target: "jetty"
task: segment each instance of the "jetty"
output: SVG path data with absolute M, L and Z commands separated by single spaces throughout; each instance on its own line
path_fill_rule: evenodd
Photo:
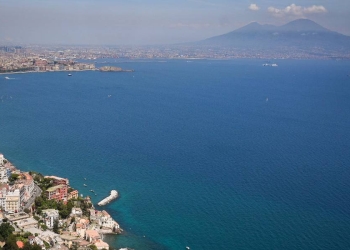
M 98 203 L 99 206 L 103 206 L 109 203 L 113 200 L 117 198 L 118 196 L 118 192 L 115 190 L 111 190 L 110 195 L 99 202 Z

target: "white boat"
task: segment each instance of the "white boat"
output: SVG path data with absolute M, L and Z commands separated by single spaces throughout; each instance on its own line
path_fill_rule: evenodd
M 9 80 L 10 78 L 9 77 L 5 77 L 5 79 Z
M 185 249 L 190 250 L 190 247 L 188 246 L 185 247 L 187 248 Z
M 72 74 L 68 74 L 68 76 L 72 76 Z
M 88 185 L 84 184 L 82 185 L 86 187 Z

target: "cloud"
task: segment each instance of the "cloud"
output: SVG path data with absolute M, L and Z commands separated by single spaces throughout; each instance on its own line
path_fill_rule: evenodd
M 279 9 L 274 7 L 269 7 L 268 10 L 269 13 L 277 17 L 294 16 L 302 17 L 308 14 L 313 14 L 324 13 L 328 12 L 326 8 L 324 6 L 318 5 L 320 6 L 314 5 L 308 7 L 304 7 L 293 4 L 290 5 L 283 9 Z
M 256 5 L 258 4 L 250 4 L 250 6 L 248 8 L 249 10 L 254 11 L 258 11 L 260 8 Z

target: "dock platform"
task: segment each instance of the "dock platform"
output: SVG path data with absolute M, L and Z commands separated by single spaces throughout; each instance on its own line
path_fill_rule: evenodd
M 115 190 L 111 190 L 110 195 L 99 202 L 98 203 L 99 206 L 103 206 L 109 203 L 118 197 L 118 192 Z

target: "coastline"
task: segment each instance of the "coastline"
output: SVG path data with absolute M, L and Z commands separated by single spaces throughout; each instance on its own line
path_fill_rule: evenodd
M 85 69 L 81 70 L 57 70 L 41 71 L 20 71 L 16 72 L 0 73 L 0 75 L 5 75 L 10 74 L 8 75 L 14 74 L 18 74 L 35 73 L 43 73 L 60 72 L 68 72 L 66 73 L 72 72 L 76 72 L 93 71 L 99 71 L 99 69 Z
M 5 198 L 5 206 L 0 206 L 0 219 L 5 218 L 5 223 L 9 222 L 14 229 L 17 236 L 23 232 L 32 235 L 33 239 L 36 239 L 35 244 L 41 245 L 47 247 L 45 249 L 62 248 L 56 244 L 64 243 L 68 248 L 72 247 L 73 241 L 67 243 L 67 238 L 83 244 L 90 243 L 98 248 L 102 247 L 108 250 L 110 246 L 103 239 L 103 235 L 116 235 L 123 232 L 118 223 L 104 210 L 96 210 L 89 195 L 84 198 L 78 195 L 79 191 L 72 188 L 69 184 L 69 179 L 55 176 L 44 176 L 39 173 L 31 171 L 26 172 L 22 171 L 0 153 L 0 194 L 0 198 Z M 68 215 L 65 217 L 55 208 L 43 209 L 37 204 L 43 201 L 54 201 L 48 204 L 64 204 L 68 206 L 71 202 L 72 209 L 68 211 Z M 45 241 L 48 231 L 50 236 L 56 238 L 55 243 Z M 42 190 L 42 184 L 47 182 L 49 180 L 49 188 Z M 56 189 L 60 192 L 64 189 L 66 195 L 54 196 L 57 194 Z M 25 195 L 27 199 L 22 199 L 22 190 L 29 191 Z M 16 200 L 17 207 L 9 206 Z M 39 218 L 44 218 L 44 224 L 40 223 Z M 57 221 L 57 227 L 55 228 L 54 220 Z M 49 225 L 47 219 L 51 217 Z M 48 243 L 51 247 L 47 248 Z
M 102 70 L 98 68 L 93 68 L 95 69 L 91 69 L 73 70 L 57 70 L 39 71 L 27 71 L 9 72 L 6 73 L 2 72 L 1 71 L 0 75 L 5 75 L 20 74 L 37 73 L 44 73 L 61 72 L 68 72 L 66 73 L 77 72 L 93 71 L 106 72 L 133 72 L 136 70 L 130 69 L 112 70 Z

